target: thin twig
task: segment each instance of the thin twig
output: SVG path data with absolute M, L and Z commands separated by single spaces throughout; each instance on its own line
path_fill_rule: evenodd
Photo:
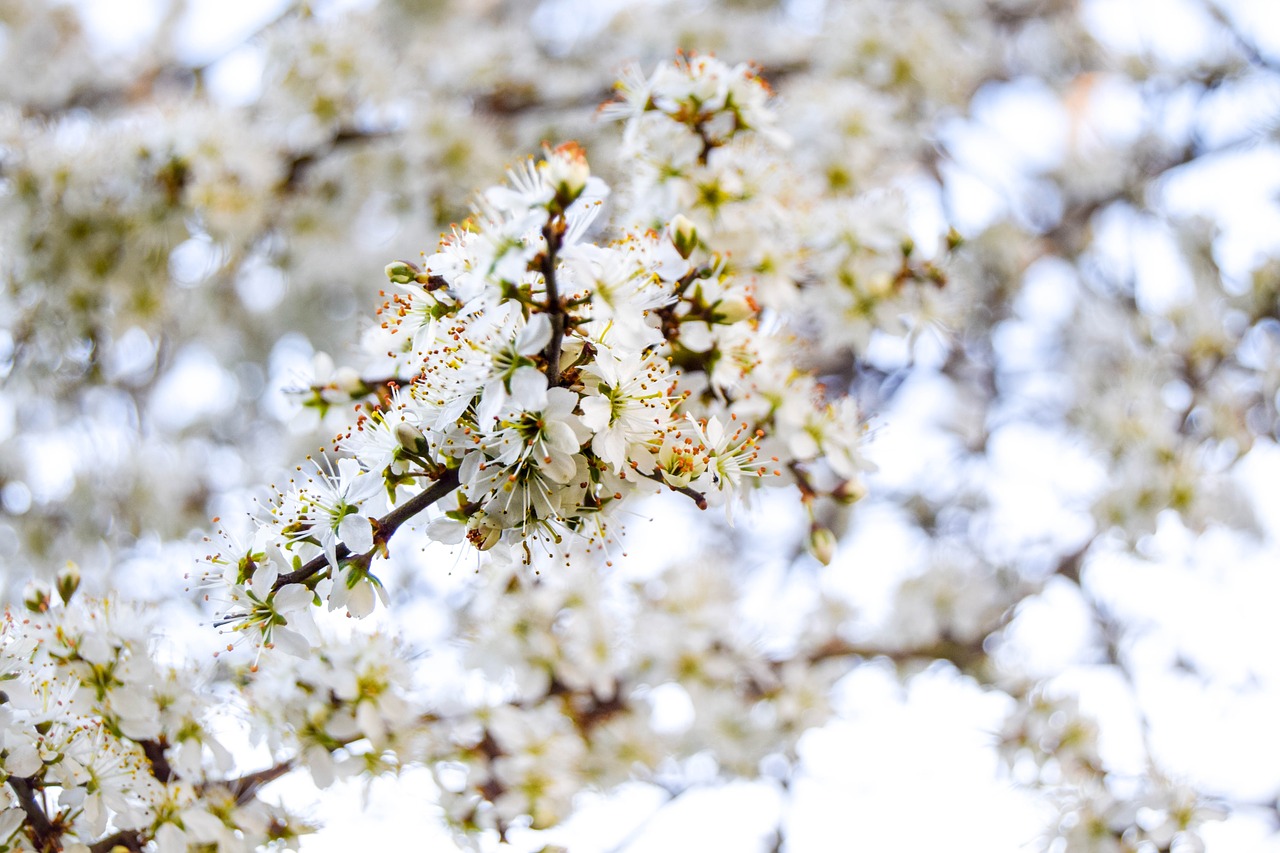
M 671 490 L 684 495 L 694 501 L 699 510 L 705 510 L 709 507 L 705 495 L 698 491 L 687 486 L 682 487 L 673 485 L 667 481 L 655 472 L 644 473 L 633 467 L 633 469 L 641 476 L 663 485 Z
M 453 491 L 459 484 L 457 469 L 447 469 L 430 487 L 398 507 L 377 521 L 378 536 L 382 544 L 386 543 L 400 526 Z M 294 571 L 279 576 L 271 588 L 274 592 L 289 584 L 302 583 L 329 566 L 327 555 L 321 554 Z M 339 562 L 352 556 L 350 549 L 344 544 L 339 544 L 334 555 Z M 376 544 L 374 550 L 362 556 L 368 558 L 378 549 Z
M 555 269 L 558 251 L 565 232 L 565 221 L 562 215 L 552 218 L 542 230 L 548 248 L 541 256 L 540 270 L 545 283 L 547 302 L 547 310 L 551 323 L 551 339 L 546 348 L 544 354 L 547 364 L 547 373 L 549 384 L 553 386 L 558 385 L 560 373 L 559 365 L 565 326 L 565 312 L 559 296 Z
M 258 789 L 267 784 L 287 774 L 295 768 L 296 764 L 293 760 L 289 760 L 221 784 L 229 788 L 235 797 L 237 805 L 244 805 L 254 798 Z

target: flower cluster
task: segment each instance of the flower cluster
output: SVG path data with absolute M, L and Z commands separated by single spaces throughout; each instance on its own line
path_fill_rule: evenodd
M 1136 851 L 1152 846 L 1158 849 L 1204 850 L 1199 828 L 1206 822 L 1225 818 L 1227 809 L 1155 770 L 1141 779 L 1124 779 L 1121 774 L 1109 773 L 1098 748 L 1099 728 L 1097 722 L 1082 712 L 1078 702 L 1071 698 L 1054 697 L 1037 688 L 1006 722 L 1000 746 L 1015 773 L 1023 776 L 1022 782 L 1037 782 L 1052 793 L 1060 818 L 1045 840 L 1062 839 L 1069 850 Z
M 113 602 L 71 601 L 79 580 L 76 571 L 61 574 L 55 591 L 39 585 L 28 590 L 25 611 L 7 610 L 0 621 L 0 821 L 0 850 L 73 851 L 139 849 L 150 840 L 161 853 L 181 853 L 194 846 L 213 845 L 224 851 L 251 851 L 273 843 L 288 845 L 308 827 L 293 815 L 256 797 L 257 787 L 286 771 L 289 765 L 235 776 L 233 756 L 220 739 L 219 696 L 202 688 L 209 675 L 198 668 L 162 665 L 155 653 L 151 621 L 140 607 Z
M 426 531 L 433 540 L 518 557 L 525 563 L 566 550 L 571 541 L 600 542 L 618 505 L 630 496 L 666 490 L 684 493 L 702 507 L 722 503 L 728 512 L 760 482 L 799 482 L 807 501 L 824 494 L 847 500 L 860 497 L 859 416 L 850 400 L 827 401 L 815 376 L 795 359 L 793 339 L 780 315 L 756 302 L 757 276 L 736 266 L 716 246 L 717 229 L 676 214 L 652 227 L 624 226 L 609 240 L 597 225 L 610 191 L 591 171 L 582 148 L 570 142 L 510 170 L 507 182 L 480 194 L 472 218 L 455 227 L 422 262 L 396 261 L 386 267 L 391 289 L 365 342 L 367 364 L 314 385 L 310 402 L 323 409 L 343 400 L 359 401 L 357 418 L 335 442 L 344 459 L 302 467 L 273 502 L 253 547 L 230 546 L 213 558 L 231 592 L 227 624 L 297 651 L 309 617 L 288 615 L 315 601 L 360 616 L 369 613 L 383 587 L 372 569 L 397 527 L 434 505 L 438 508 Z M 763 83 L 752 73 L 703 57 L 661 68 L 645 86 L 645 100 L 661 107 L 634 114 L 624 135 L 637 140 L 662 133 L 700 141 L 707 153 L 770 123 Z
M 462 614 L 459 633 L 469 640 L 462 665 L 498 689 L 440 698 L 419 758 L 434 769 L 447 819 L 460 830 L 506 833 L 513 827 L 551 828 L 570 815 L 575 795 L 583 789 L 608 790 L 631 780 L 680 784 L 680 762 L 693 755 L 713 756 L 722 775 L 750 778 L 791 766 L 800 733 L 829 719 L 831 686 L 847 669 L 844 661 L 823 658 L 804 640 L 797 659 L 778 662 L 764 652 L 760 627 L 743 618 L 741 594 L 728 562 L 710 553 L 676 561 L 641 585 L 600 571 L 599 562 L 580 552 L 564 569 L 532 578 L 515 565 L 487 580 Z

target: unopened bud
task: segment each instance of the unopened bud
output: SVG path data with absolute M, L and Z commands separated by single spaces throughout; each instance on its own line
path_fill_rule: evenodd
M 567 208 L 583 192 L 590 177 L 590 168 L 584 151 L 577 142 L 567 142 L 548 152 L 546 158 L 540 165 L 549 184 L 555 192 L 555 200 L 560 209 Z
M 385 272 L 390 281 L 395 284 L 403 285 L 415 281 L 420 271 L 415 265 L 407 261 L 394 261 L 385 267 Z
M 678 214 L 669 222 L 669 233 L 674 245 L 681 257 L 687 260 L 696 248 L 698 244 L 698 236 L 695 224 L 682 214 Z
M 807 544 L 810 554 L 824 566 L 829 565 L 835 554 L 837 543 L 836 536 L 830 529 L 815 523 L 811 529 Z
M 58 594 L 64 604 L 68 604 L 81 583 L 81 577 L 78 567 L 73 563 L 68 562 L 66 566 L 58 573 L 55 584 Z
M 32 613 L 42 614 L 48 612 L 52 603 L 52 592 L 44 582 L 32 581 L 27 585 L 23 595 L 24 606 Z
M 864 482 L 859 479 L 853 479 L 843 482 L 831 495 L 832 497 L 843 504 L 853 504 L 865 497 L 867 493 L 867 488 Z
M 713 309 L 716 321 L 721 324 L 733 324 L 755 316 L 756 310 L 749 299 L 739 296 L 733 296 L 721 300 L 715 304 Z
M 396 439 L 402 448 L 416 454 L 424 454 L 427 449 L 427 442 L 424 434 L 418 427 L 403 421 L 396 425 L 394 432 Z
M 353 368 L 344 366 L 334 372 L 332 385 L 339 390 L 354 397 L 366 393 L 368 389 L 357 371 Z

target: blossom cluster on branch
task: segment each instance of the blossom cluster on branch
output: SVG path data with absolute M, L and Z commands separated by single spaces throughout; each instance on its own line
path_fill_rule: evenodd
M 309 404 L 322 408 L 359 399 L 358 418 L 335 441 L 340 461 L 308 463 L 280 493 L 249 549 L 213 556 L 229 586 L 227 625 L 300 650 L 299 609 L 313 600 L 364 617 L 384 590 L 375 570 L 398 526 L 436 506 L 427 535 L 444 544 L 463 542 L 528 564 L 563 551 L 567 538 L 608 546 L 607 522 L 628 497 L 664 489 L 687 494 L 701 508 L 743 500 L 760 481 L 800 482 L 807 502 L 824 495 L 850 501 L 860 496 L 859 416 L 850 398 L 827 401 L 818 379 L 799 359 L 787 310 L 803 311 L 805 294 L 795 281 L 789 295 L 757 294 L 753 262 L 716 249 L 720 232 L 739 233 L 732 219 L 692 220 L 681 213 L 649 225 L 626 226 L 611 240 L 594 227 L 609 194 L 578 146 L 568 142 L 510 171 L 507 183 L 482 192 L 473 216 L 455 228 L 421 264 L 397 260 L 385 268 L 393 289 L 364 343 L 369 362 L 361 373 L 346 367 L 310 390 Z M 694 56 L 663 67 L 648 81 L 627 80 L 610 111 L 629 116 L 625 150 L 650 164 L 628 188 L 630 216 L 653 223 L 648 209 L 687 200 L 701 215 L 748 204 L 755 193 L 719 189 L 732 178 L 742 188 L 778 166 L 767 157 L 767 87 L 752 69 Z M 906 251 L 898 251 L 899 287 L 919 274 Z M 799 255 L 794 237 L 778 245 Z M 941 282 L 941 272 L 927 263 L 928 276 Z

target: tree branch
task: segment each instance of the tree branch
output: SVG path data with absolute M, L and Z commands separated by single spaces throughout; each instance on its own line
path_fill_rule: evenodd
M 433 484 L 424 491 L 399 506 L 377 521 L 378 535 L 381 544 L 385 544 L 400 526 L 454 490 L 459 484 L 457 469 L 447 469 Z M 294 571 L 279 576 L 271 588 L 274 592 L 289 584 L 304 582 L 328 567 L 327 555 L 321 554 Z M 340 561 L 353 555 L 345 544 L 339 544 L 336 551 L 336 559 Z M 369 558 L 378 547 L 375 543 L 375 549 L 364 556 Z
M 163 784 L 167 783 L 173 779 L 175 774 L 165 755 L 166 744 L 155 740 L 138 741 L 151 765 L 152 773 L 156 780 Z
M 90 853 L 110 853 L 121 847 L 134 853 L 140 853 L 150 839 L 140 831 L 134 830 L 123 830 L 89 845 Z
M 58 840 L 60 833 L 51 822 L 41 806 L 36 800 L 31 779 L 11 775 L 6 779 L 26 816 L 26 824 L 32 829 L 32 840 L 38 850 L 45 851 L 61 850 Z
M 551 321 L 551 339 L 543 353 L 547 363 L 547 374 L 549 383 L 552 387 L 558 385 L 560 376 L 559 365 L 565 327 L 565 315 L 558 291 L 556 276 L 556 259 L 565 231 L 566 224 L 562 214 L 552 218 L 542 230 L 548 248 L 540 257 L 540 268 L 545 284 L 547 300 L 547 312 Z
M 655 472 L 644 473 L 633 466 L 633 470 L 641 476 L 658 483 L 671 490 L 684 495 L 692 499 L 699 510 L 705 510 L 709 507 L 706 497 L 701 493 L 687 486 L 681 487 L 670 484 L 660 475 Z
M 221 783 L 230 789 L 236 800 L 237 805 L 243 805 L 253 799 L 258 789 L 292 771 L 297 764 L 291 759 L 253 773 Z

